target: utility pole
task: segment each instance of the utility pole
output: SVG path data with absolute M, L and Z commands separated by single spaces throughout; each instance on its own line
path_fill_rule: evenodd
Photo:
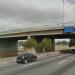
M 63 1 L 63 26 L 64 24 L 64 0 Z

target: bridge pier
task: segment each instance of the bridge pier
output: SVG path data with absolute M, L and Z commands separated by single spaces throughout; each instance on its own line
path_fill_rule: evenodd
M 55 51 L 55 39 L 52 39 L 52 51 Z
M 32 37 L 29 35 L 28 34 L 27 39 L 30 39 Z
M 17 47 L 18 43 L 17 45 L 17 40 L 11 39 L 0 39 L 0 57 L 9 57 L 18 55 L 18 51 L 17 49 L 18 45 Z
M 69 47 L 75 46 L 75 38 L 71 38 L 70 40 Z

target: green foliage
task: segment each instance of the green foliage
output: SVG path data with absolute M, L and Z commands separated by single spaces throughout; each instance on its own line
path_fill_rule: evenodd
M 57 44 L 55 45 L 61 45 L 61 42 L 59 41 L 55 43 Z
M 51 51 L 52 47 L 52 41 L 53 40 L 46 38 L 42 40 L 42 44 L 43 48 L 45 51 L 46 52 L 47 52 Z
M 37 46 L 37 42 L 34 38 L 30 38 L 32 39 L 29 39 L 23 43 L 23 45 L 24 49 L 29 48 L 35 47 L 34 48 Z
M 63 46 L 64 45 L 68 45 L 68 42 L 66 41 L 62 41 Z
M 43 51 L 43 47 L 41 43 L 37 44 L 37 46 L 35 48 L 36 52 L 38 53 L 42 53 Z
M 52 40 L 51 40 L 47 38 L 43 39 L 39 44 L 38 41 L 36 39 L 32 38 L 30 39 L 26 40 L 28 41 L 23 42 L 23 45 L 24 49 L 29 48 L 29 49 L 33 47 L 34 47 L 37 53 L 39 53 L 43 52 L 44 49 L 46 53 L 47 52 L 50 52 L 52 48 Z
M 66 45 L 70 44 L 66 41 L 60 41 L 56 42 L 56 45 Z

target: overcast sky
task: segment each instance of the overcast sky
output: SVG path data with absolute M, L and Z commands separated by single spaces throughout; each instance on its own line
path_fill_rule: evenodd
M 9 29 L 22 28 L 34 26 L 43 25 L 48 25 L 52 26 L 52 24 L 62 23 L 63 21 L 63 0 L 0 0 L 0 31 L 8 30 Z M 64 7 L 65 22 L 74 22 L 75 20 L 75 0 L 65 0 L 64 5 L 65 9 Z

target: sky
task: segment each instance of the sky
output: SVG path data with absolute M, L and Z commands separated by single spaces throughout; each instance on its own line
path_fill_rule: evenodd
M 22 28 L 30 27 L 39 26 L 48 25 L 52 26 L 56 24 L 63 23 L 63 0 L 0 0 L 0 31 L 13 30 L 11 29 Z M 64 0 L 64 22 L 74 22 L 75 20 L 75 0 Z

